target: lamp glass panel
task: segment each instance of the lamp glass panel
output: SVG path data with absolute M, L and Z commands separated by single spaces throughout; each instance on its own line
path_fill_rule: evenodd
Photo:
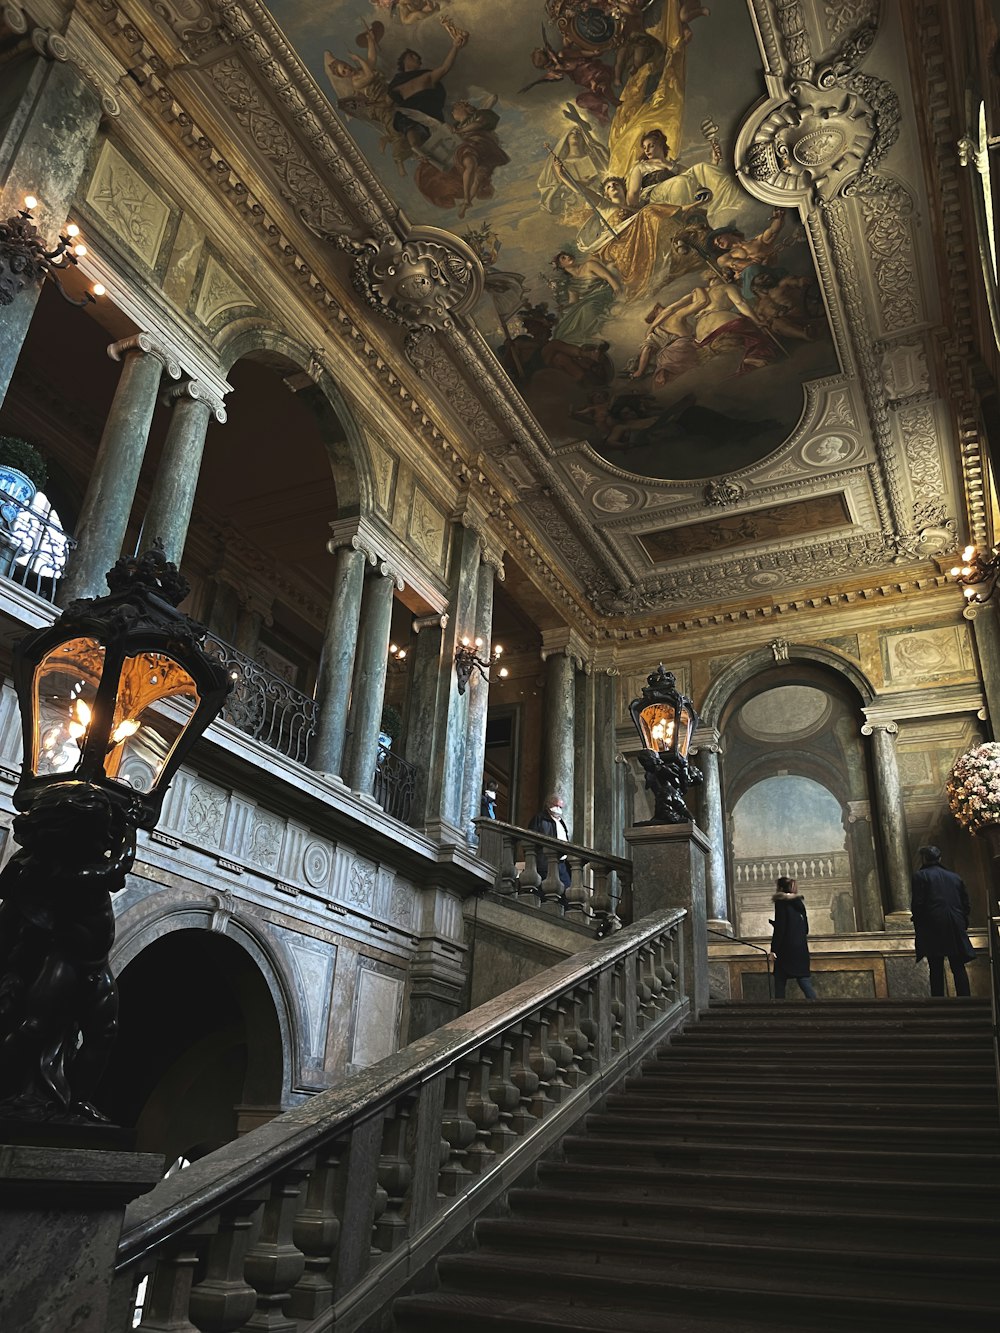
M 165 654 L 144 652 L 125 657 L 117 695 L 109 747 L 104 766 L 107 776 L 136 790 L 148 792 L 154 788 L 169 758 L 201 702 L 195 681 L 181 664 Z
M 675 721 L 675 710 L 671 704 L 657 703 L 645 706 L 639 714 L 647 748 L 659 752 L 670 750 L 673 744 Z
M 687 709 L 682 707 L 679 713 L 678 724 L 678 752 L 683 756 L 687 755 L 690 738 L 693 729 L 691 716 Z
M 79 762 L 104 665 L 105 647 L 94 638 L 77 638 L 57 645 L 44 656 L 35 669 L 33 684 L 34 694 L 32 771 L 39 776 L 72 772 Z

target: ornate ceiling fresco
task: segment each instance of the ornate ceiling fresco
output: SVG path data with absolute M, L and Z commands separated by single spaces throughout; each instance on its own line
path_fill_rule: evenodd
M 614 466 L 644 476 L 674 480 L 716 476 L 745 467 L 772 452 L 789 435 L 803 411 L 803 382 L 839 370 L 810 251 L 796 208 L 771 206 L 746 192 L 733 166 L 736 135 L 747 110 L 764 94 L 763 73 L 749 14 L 733 3 L 711 12 L 692 0 L 393 0 L 374 0 L 359 22 L 358 0 L 271 0 L 272 11 L 336 106 L 368 158 L 413 222 L 452 229 L 470 244 L 486 266 L 486 293 L 474 312 L 478 325 L 554 445 L 583 439 Z M 851 119 L 867 132 L 866 110 L 852 106 L 845 130 L 822 123 L 796 133 L 796 157 L 806 164 L 856 150 Z

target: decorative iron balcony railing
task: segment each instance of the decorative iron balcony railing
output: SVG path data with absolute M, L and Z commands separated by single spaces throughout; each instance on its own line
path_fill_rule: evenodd
M 373 1319 L 408 1282 L 529 1169 L 688 1015 L 679 909 L 656 913 L 581 952 L 460 1018 L 179 1171 L 128 1206 L 119 1251 L 112 1307 L 122 1313 L 108 1333 L 125 1333 L 139 1280 L 151 1274 L 138 1329 L 193 1328 L 215 1333 L 236 1329 L 351 1330 L 373 1327 Z
M 303 765 L 308 759 L 309 745 L 316 728 L 317 708 L 315 700 L 294 688 L 287 682 L 215 635 L 209 634 L 205 641 L 205 650 L 224 665 L 236 683 L 223 709 L 222 717 L 244 733 Z
M 0 576 L 22 585 L 35 595 L 54 603 L 56 590 L 70 554 L 77 544 L 45 510 L 36 510 L 4 492 L 0 506 Z
M 373 788 L 373 795 L 386 814 L 405 823 L 410 819 L 415 791 L 416 768 L 401 757 L 379 744 Z
M 607 934 L 632 920 L 632 861 L 549 837 L 533 831 L 500 821 L 482 818 L 475 821 L 480 843 L 480 858 L 495 867 L 494 889 L 500 895 L 585 924 L 593 920 L 599 936 Z M 570 885 L 564 886 L 559 875 L 559 863 L 562 858 L 570 873 Z M 538 869 L 539 861 L 546 865 L 546 876 L 542 879 Z

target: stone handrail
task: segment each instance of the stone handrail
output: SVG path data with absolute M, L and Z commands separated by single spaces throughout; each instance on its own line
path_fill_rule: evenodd
M 363 1324 L 495 1200 L 687 1015 L 681 909 L 668 909 L 646 918 L 581 952 L 178 1172 L 130 1205 L 119 1246 L 111 1329 L 123 1333 L 130 1326 L 136 1286 L 145 1272 L 151 1272 L 140 1328 L 192 1327 L 211 1333 L 252 1326 L 305 1330 L 335 1327 L 345 1333 Z
M 757 883 L 771 887 L 780 875 L 799 880 L 833 879 L 850 878 L 850 858 L 846 852 L 824 852 L 820 853 L 802 853 L 789 856 L 742 858 L 735 860 L 733 868 L 735 882 L 739 885 L 751 885 Z
M 584 924 L 593 919 L 601 936 L 632 920 L 632 861 L 501 821 L 479 818 L 475 822 L 480 843 L 480 857 L 495 867 L 494 892 L 503 897 L 515 897 L 519 901 Z M 564 887 L 558 873 L 559 859 L 564 857 L 570 871 L 571 883 Z M 547 862 L 545 879 L 538 872 L 539 852 Z

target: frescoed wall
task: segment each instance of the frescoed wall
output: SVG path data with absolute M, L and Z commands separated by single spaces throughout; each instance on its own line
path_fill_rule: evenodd
M 487 268 L 487 292 L 476 315 L 484 333 L 555 444 L 585 439 L 610 462 L 643 475 L 682 479 L 732 472 L 768 454 L 787 437 L 802 411 L 802 382 L 838 370 L 818 284 L 796 212 L 769 209 L 744 192 L 732 169 L 734 137 L 742 116 L 765 91 L 751 20 L 741 3 L 704 7 L 690 0 L 371 0 L 361 16 L 358 0 L 269 0 L 274 15 L 412 221 L 448 227 L 473 244 Z

